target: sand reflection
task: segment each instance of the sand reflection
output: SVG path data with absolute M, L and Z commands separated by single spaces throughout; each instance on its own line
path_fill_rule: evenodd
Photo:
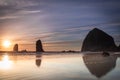
M 101 55 L 84 55 L 83 58 L 83 60 L 90 73 L 94 75 L 98 78 L 100 78 L 107 74 L 108 73 L 115 68 L 116 64 L 117 57 L 115 56 L 111 56 L 105 57 Z
M 10 60 L 8 55 L 3 55 L 2 57 L 1 55 L 0 62 L 0 69 L 6 69 L 4 70 L 12 68 L 12 65 L 14 63 Z
M 42 66 L 41 65 L 42 59 L 41 61 L 42 54 L 36 54 L 36 66 L 38 67 Z

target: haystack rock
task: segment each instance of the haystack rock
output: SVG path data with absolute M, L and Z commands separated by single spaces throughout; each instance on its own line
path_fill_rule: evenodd
M 44 52 L 42 45 L 42 44 L 41 40 L 37 40 L 39 41 L 36 41 L 36 52 Z
M 118 51 L 120 51 L 120 44 L 118 47 Z
M 13 50 L 14 52 L 18 52 L 18 44 L 15 44 L 13 48 Z
M 111 36 L 99 29 L 95 28 L 94 29 L 90 31 L 84 40 L 83 43 L 81 51 L 117 51 L 118 48 L 117 47 L 114 42 L 114 40 Z

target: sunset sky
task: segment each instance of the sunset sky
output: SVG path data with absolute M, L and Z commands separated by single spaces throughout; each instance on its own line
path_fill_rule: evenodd
M 80 51 L 83 40 L 87 34 L 90 30 L 96 27 L 104 31 L 110 35 L 113 36 L 115 41 L 116 45 L 120 45 L 120 0 L 0 0 L 0 50 L 12 50 L 14 44 L 17 43 L 19 44 L 19 50 L 21 50 L 26 49 L 31 51 L 35 50 L 35 44 L 36 40 L 41 39 L 43 43 L 44 50 L 47 51 L 51 51 L 72 50 L 76 50 Z M 10 40 L 12 45 L 8 48 L 3 47 L 2 44 L 4 40 Z

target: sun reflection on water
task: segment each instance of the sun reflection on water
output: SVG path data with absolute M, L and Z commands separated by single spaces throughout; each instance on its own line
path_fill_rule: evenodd
M 0 69 L 1 69 L 4 70 L 2 69 L 6 70 L 11 68 L 13 63 L 9 58 L 9 56 L 8 55 L 4 55 L 2 58 L 2 60 L 0 62 Z

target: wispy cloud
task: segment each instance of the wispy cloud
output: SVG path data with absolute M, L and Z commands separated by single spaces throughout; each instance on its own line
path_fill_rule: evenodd
M 0 0 L 0 5 L 6 6 L 11 5 L 18 7 L 22 7 L 23 5 L 23 7 L 34 6 L 39 4 L 39 0 L 8 0 L 10 1 L 6 0 Z
M 1 15 L 0 20 L 11 19 L 15 19 L 20 17 L 18 16 L 4 16 L 2 17 Z
M 1 9 L 0 13 L 0 17 L 5 17 L 3 16 L 7 17 L 6 16 L 14 14 L 14 15 L 17 14 L 18 14 L 18 12 L 22 14 L 28 14 L 37 13 L 41 11 L 39 10 L 34 10 L 30 7 L 33 7 L 39 5 L 39 1 L 38 3 L 37 0 L 8 0 L 10 1 L 6 0 L 0 0 L 0 11 Z M 7 18 L 11 18 L 13 17 L 9 17 Z
M 40 13 L 42 11 L 38 10 L 22 10 L 17 13 L 19 14 L 29 14 Z

